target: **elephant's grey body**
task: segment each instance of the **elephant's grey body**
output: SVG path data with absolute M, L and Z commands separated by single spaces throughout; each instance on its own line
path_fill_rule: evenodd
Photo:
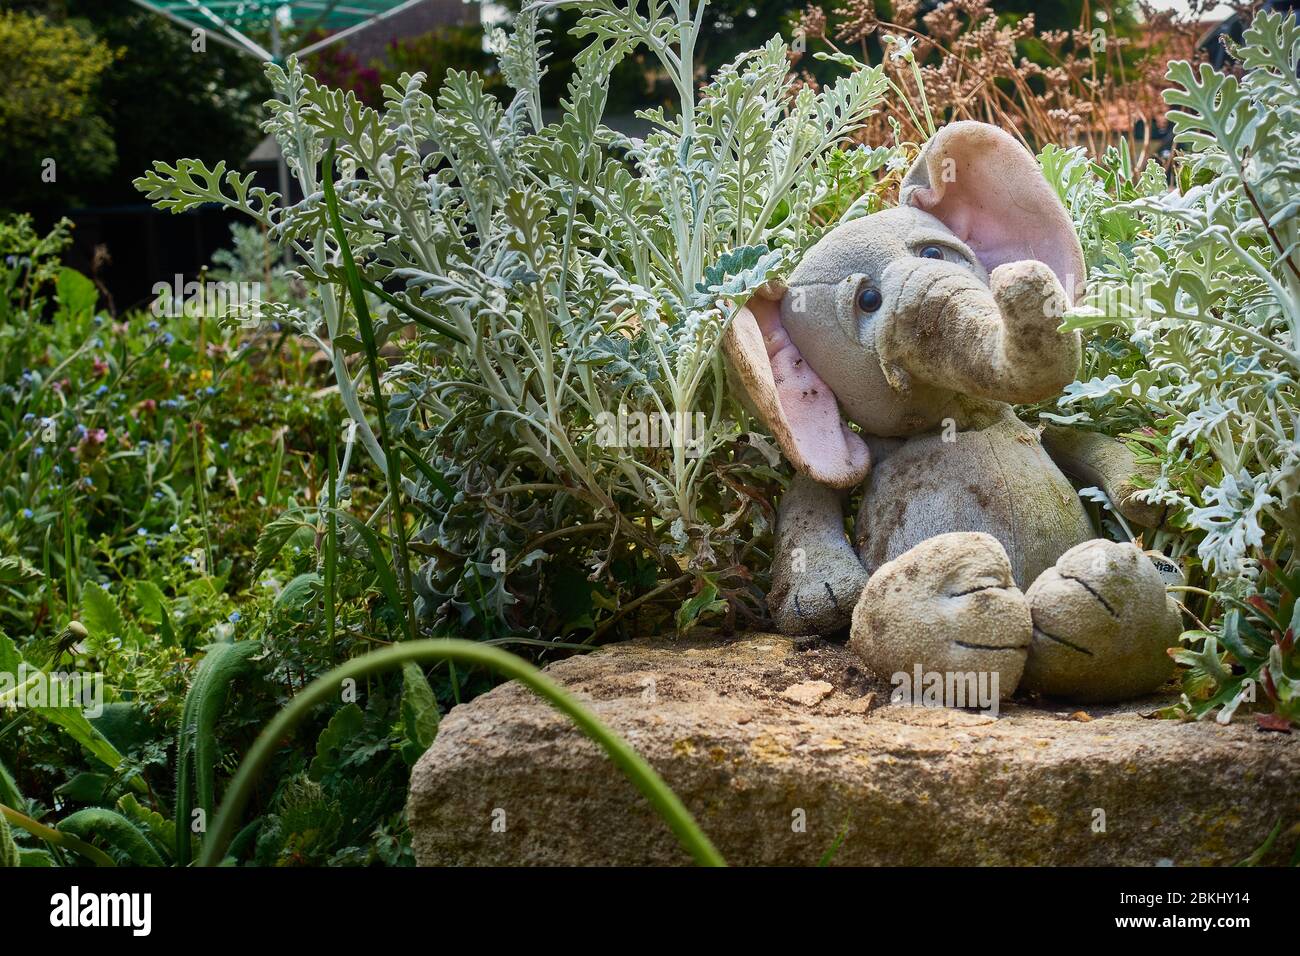
M 1025 589 L 1066 551 L 1096 534 L 1073 486 L 1045 451 L 1037 433 L 1006 411 L 1006 415 L 987 427 L 954 433 L 948 442 L 941 431 L 892 442 L 868 440 L 874 467 L 865 482 L 853 538 L 868 575 L 928 538 L 951 532 L 983 532 L 996 538 L 1005 547 L 1016 583 Z

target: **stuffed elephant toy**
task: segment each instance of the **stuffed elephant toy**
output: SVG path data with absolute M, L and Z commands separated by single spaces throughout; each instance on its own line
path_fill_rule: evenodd
M 1010 406 L 1049 399 L 1076 378 L 1082 356 L 1079 333 L 1058 331 L 1063 310 L 1082 292 L 1085 266 L 1070 218 L 1027 149 L 995 126 L 961 121 L 940 129 L 901 183 L 900 206 L 837 225 L 809 251 L 784 285 L 768 283 L 737 311 L 724 336 L 724 350 L 745 403 L 770 430 L 797 473 L 779 505 L 770 607 L 777 628 L 790 635 L 849 631 L 850 647 L 881 677 L 914 670 L 997 673 L 1001 697 L 1021 689 L 1083 702 L 1113 701 L 1151 691 L 1170 677 L 1182 618 L 1155 560 L 1134 546 L 1099 539 L 1069 477 L 1102 488 L 1125 519 L 1148 529 L 1162 524 L 1162 509 L 1137 498 L 1139 470 L 1129 449 L 1103 435 L 1058 427 L 1035 430 L 1018 419 Z M 849 491 L 862 486 L 853 540 L 846 534 L 844 510 Z

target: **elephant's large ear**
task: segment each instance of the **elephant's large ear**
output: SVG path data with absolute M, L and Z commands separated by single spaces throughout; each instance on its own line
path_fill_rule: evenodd
M 1042 174 L 1035 159 L 1019 141 L 994 125 L 973 121 L 961 121 L 947 125 L 936 133 L 905 177 L 899 199 L 934 215 L 973 250 L 988 272 L 1002 264 L 1026 259 L 1040 261 L 1052 268 L 1072 302 L 1083 292 L 1085 272 L 1082 250 L 1069 215 Z
M 836 488 L 852 488 L 863 480 L 869 468 L 869 452 L 863 440 L 842 422 L 835 394 L 800 355 L 781 322 L 779 300 L 785 290 L 770 284 L 754 294 L 734 316 L 723 337 L 723 348 L 757 415 L 770 430 L 795 468 L 818 482 Z

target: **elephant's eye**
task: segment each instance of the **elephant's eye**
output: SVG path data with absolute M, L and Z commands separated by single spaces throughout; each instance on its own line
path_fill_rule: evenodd
M 883 301 L 881 293 L 877 289 L 869 287 L 864 287 L 859 293 L 857 299 L 857 304 L 860 310 L 867 313 L 871 313 L 877 311 L 880 307 Z
M 943 259 L 945 258 L 943 249 L 939 246 L 935 245 L 928 245 L 920 250 L 920 256 L 924 258 L 933 259 Z

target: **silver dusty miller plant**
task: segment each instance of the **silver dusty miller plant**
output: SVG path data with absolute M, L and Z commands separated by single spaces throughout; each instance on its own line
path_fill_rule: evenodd
M 1154 163 L 1135 176 L 1119 154 L 1094 165 L 1079 150 L 1046 152 L 1044 168 L 1074 213 L 1092 270 L 1090 296 L 1066 322 L 1074 328 L 1117 330 L 1132 351 L 1094 335 L 1091 359 L 1091 378 L 1071 386 L 1061 401 L 1068 422 L 1106 421 L 1136 412 L 1138 421 L 1152 422 L 1162 472 L 1147 498 L 1166 504 L 1191 527 L 1204 569 L 1225 584 L 1246 584 L 1257 575 L 1259 555 L 1287 560 L 1300 533 L 1300 275 L 1300 195 L 1300 26 L 1290 17 L 1264 13 L 1256 18 L 1236 52 L 1246 71 L 1241 79 L 1177 61 L 1169 66 L 1167 98 L 1181 156 L 1177 189 L 1168 188 L 1164 170 Z
M 725 606 L 717 573 L 741 566 L 748 540 L 769 519 L 743 488 L 746 469 L 771 467 L 741 436 L 725 402 L 719 335 L 736 301 L 789 266 L 832 223 L 817 215 L 847 177 L 867 180 L 893 156 L 889 149 L 838 149 L 869 115 L 888 86 L 879 69 L 861 69 L 816 93 L 789 86 L 787 46 L 778 39 L 739 57 L 700 88 L 694 54 L 705 0 L 622 4 L 611 0 L 553 0 L 525 8 L 510 35 L 497 32 L 490 41 L 514 98 L 499 102 L 476 74 L 449 72 L 435 97 L 422 74 L 403 75 L 379 112 L 316 82 L 293 60 L 267 70 L 277 95 L 268 121 L 306 198 L 286 209 L 240 174 L 189 160 L 157 165 L 136 183 L 161 207 L 180 210 L 211 201 L 239 209 L 268 227 L 274 239 L 292 250 L 320 300 L 314 312 L 268 305 L 269 318 L 292 324 L 327 351 L 358 443 L 382 471 L 386 454 L 367 415 L 355 328 L 322 193 L 323 165 L 330 142 L 338 144 L 336 178 L 344 228 L 368 287 L 379 339 L 406 343 L 402 360 L 384 373 L 392 439 L 419 455 L 404 487 L 422 517 L 411 548 L 427 558 L 415 581 L 426 611 L 455 623 L 501 619 L 561 547 L 596 585 L 587 626 L 614 619 L 632 593 L 694 592 L 678 623 Z M 677 89 L 678 109 L 642 111 L 652 130 L 642 141 L 604 125 L 605 92 L 612 67 L 636 49 L 652 56 Z M 559 7 L 581 12 L 576 32 L 589 38 L 556 121 L 546 123 L 539 94 L 545 59 L 544 17 Z M 639 414 L 666 425 L 658 431 L 635 429 Z
M 1295 548 L 1300 531 L 1300 100 L 1300 25 L 1289 15 L 1259 14 L 1234 52 L 1244 68 L 1240 79 L 1178 61 L 1170 65 L 1166 98 L 1180 148 L 1176 188 L 1170 190 L 1164 170 L 1153 163 L 1137 174 L 1121 149 L 1091 163 L 1079 150 L 1046 149 L 1042 157 L 1045 172 L 1074 213 L 1091 269 L 1091 293 L 1066 323 L 1091 332 L 1085 378 L 1068 389 L 1055 418 L 1125 432 L 1148 449 L 1161 468 L 1148 499 L 1164 503 L 1182 532 L 1159 532 L 1151 543 L 1182 556 L 1196 550 L 1206 586 L 1181 589 L 1204 599 L 1201 614 L 1213 622 L 1185 632 L 1175 658 L 1183 667 L 1183 699 L 1162 713 L 1228 722 L 1243 704 L 1270 707 L 1273 730 L 1300 718 L 1300 655 L 1294 638 L 1300 626 L 1300 565 Z

